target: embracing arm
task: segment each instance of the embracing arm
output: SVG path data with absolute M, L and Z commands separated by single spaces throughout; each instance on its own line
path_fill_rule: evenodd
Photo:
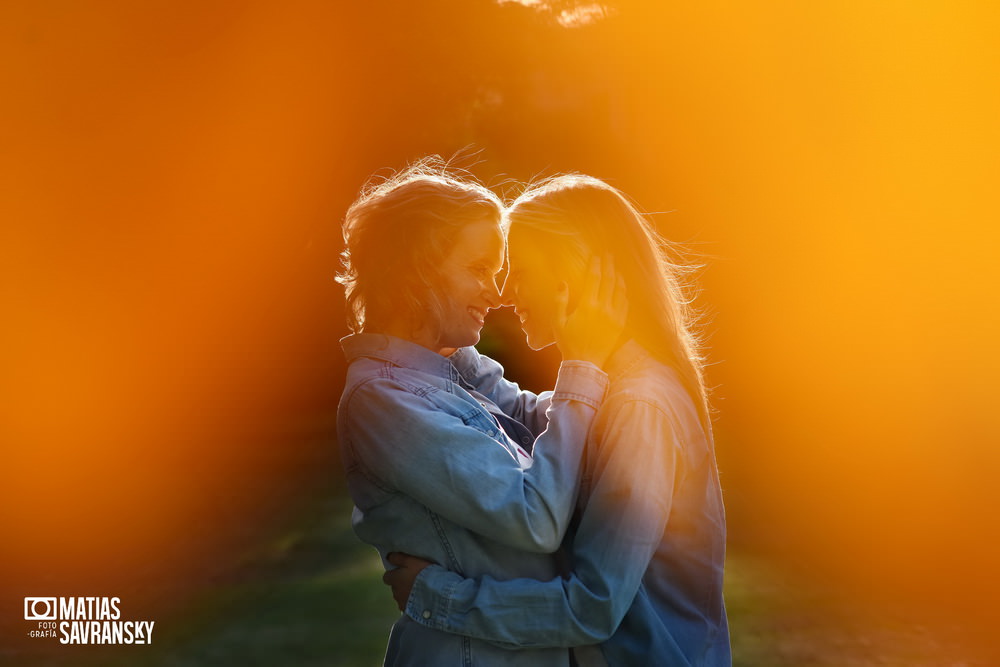
M 625 405 L 608 425 L 609 437 L 601 444 L 595 484 L 573 544 L 574 571 L 568 579 L 557 578 L 546 582 L 526 579 L 499 581 L 488 576 L 470 580 L 435 565 L 418 570 L 404 610 L 416 622 L 436 629 L 477 638 L 508 647 L 576 646 L 604 642 L 614 633 L 632 603 L 647 568 L 662 539 L 670 511 L 672 493 L 681 463 L 680 449 L 668 418 L 656 407 L 638 400 Z M 387 574 L 386 582 L 392 584 L 394 571 Z
M 522 423 L 536 436 L 544 430 L 547 424 L 546 411 L 551 402 L 552 392 L 548 391 L 537 394 L 527 390 L 522 390 L 517 383 L 510 381 L 503 377 L 504 370 L 501 364 L 491 358 L 481 354 L 473 347 L 465 347 L 456 351 L 449 359 L 466 382 L 475 390 L 495 403 L 504 413 Z
M 504 437 L 477 404 L 470 403 L 468 413 L 460 417 L 445 413 L 424 396 L 389 378 L 377 377 L 360 384 L 345 400 L 341 413 L 346 439 L 342 446 L 350 447 L 354 458 L 375 480 L 413 498 L 438 515 L 496 541 L 531 552 L 555 552 L 566 530 L 578 488 L 581 455 L 588 430 L 605 391 L 608 377 L 589 363 L 563 362 L 548 411 L 549 425 L 536 441 L 533 465 L 524 471 L 510 452 L 494 438 Z

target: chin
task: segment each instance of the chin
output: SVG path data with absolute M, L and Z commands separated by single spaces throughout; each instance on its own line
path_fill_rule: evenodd
M 529 334 L 526 337 L 526 343 L 529 348 L 534 351 L 539 351 L 548 347 L 554 344 L 554 339 L 549 339 Z
M 441 347 L 451 347 L 456 348 L 467 347 L 476 345 L 480 341 L 481 335 L 481 331 L 475 331 L 462 336 L 457 336 L 446 344 L 441 345 Z

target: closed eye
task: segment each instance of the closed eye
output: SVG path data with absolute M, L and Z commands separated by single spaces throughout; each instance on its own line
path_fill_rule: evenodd
M 483 265 L 479 265 L 471 268 L 472 272 L 477 278 L 482 279 L 489 279 L 494 275 L 492 271 L 487 267 Z

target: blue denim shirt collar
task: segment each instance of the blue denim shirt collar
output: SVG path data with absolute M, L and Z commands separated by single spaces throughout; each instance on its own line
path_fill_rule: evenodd
M 384 334 L 370 333 L 359 333 L 346 336 L 340 340 L 348 364 L 360 357 L 374 358 L 400 366 L 423 372 L 445 379 L 455 381 L 459 380 L 459 373 L 448 359 L 429 349 L 407 340 Z
M 607 373 L 611 382 L 618 380 L 637 365 L 645 362 L 652 356 L 646 349 L 634 340 L 630 339 L 613 352 L 606 363 Z

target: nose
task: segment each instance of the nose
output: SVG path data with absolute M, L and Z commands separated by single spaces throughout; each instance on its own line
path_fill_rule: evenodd
M 494 309 L 501 305 L 501 295 L 494 280 L 490 279 L 485 283 L 483 291 L 483 296 L 486 300 L 489 308 Z
M 505 278 L 499 297 L 499 306 L 512 306 L 513 304 L 514 289 L 513 282 L 510 278 L 509 272 Z

